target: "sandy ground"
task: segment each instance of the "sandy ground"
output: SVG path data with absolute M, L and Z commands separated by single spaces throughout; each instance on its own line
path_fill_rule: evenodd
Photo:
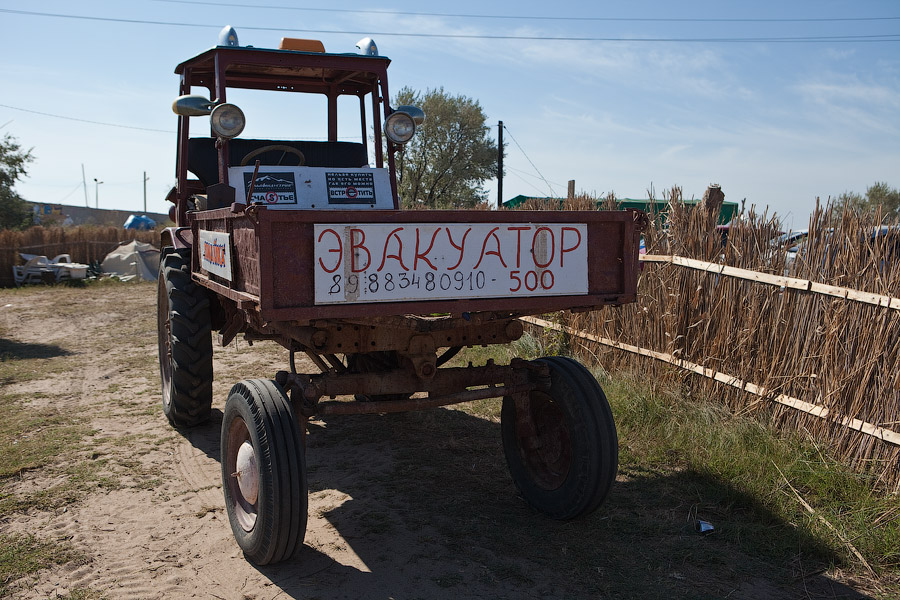
M 213 417 L 209 424 L 185 432 L 172 429 L 161 412 L 156 347 L 155 284 L 0 291 L 0 337 L 44 352 L 31 381 L 2 382 L 3 394 L 26 394 L 31 407 L 54 406 L 87 420 L 92 431 L 81 443 L 59 456 L 57 463 L 0 483 L 2 492 L 24 495 L 61 484 L 75 466 L 95 467 L 88 491 L 52 512 L 32 508 L 0 521 L 0 534 L 24 533 L 69 543 L 86 558 L 13 583 L 12 597 L 21 600 L 64 596 L 79 588 L 107 598 L 214 598 L 234 600 L 397 598 L 634 598 L 635 581 L 646 576 L 642 589 L 658 589 L 660 598 L 866 598 L 831 580 L 818 581 L 822 594 L 810 594 L 812 581 L 800 581 L 793 590 L 767 578 L 765 565 L 743 555 L 721 559 L 718 549 L 686 532 L 674 505 L 655 515 L 635 514 L 633 506 L 649 493 L 659 494 L 661 487 L 620 480 L 608 507 L 589 523 L 602 548 L 586 547 L 581 523 L 561 524 L 535 516 L 520 500 L 504 469 L 497 424 L 449 410 L 380 417 L 347 417 L 311 423 L 307 457 L 310 486 L 309 521 L 304 547 L 296 559 L 260 569 L 247 562 L 234 541 L 224 510 L 219 466 L 219 432 L 225 396 L 232 385 L 243 378 L 270 377 L 287 365 L 286 353 L 276 346 L 238 344 L 216 348 Z M 674 556 L 664 564 L 648 564 L 644 545 L 655 540 L 687 540 L 698 556 Z M 627 541 L 616 537 L 630 528 L 643 528 Z M 429 489 L 416 488 L 421 475 Z
M 381 526 L 390 498 L 392 448 L 375 433 L 369 440 L 345 444 L 322 433 L 332 425 L 313 421 L 307 465 L 310 475 L 309 522 L 303 550 L 294 561 L 258 569 L 246 561 L 232 537 L 222 498 L 219 458 L 219 427 L 229 386 L 243 378 L 270 377 L 286 366 L 286 353 L 276 346 L 250 348 L 243 342 L 224 348 L 216 345 L 213 417 L 209 424 L 182 433 L 171 428 L 160 409 L 155 323 L 155 288 L 151 283 L 82 289 L 57 288 L 5 294 L 0 319 L 5 337 L 24 343 L 59 347 L 65 355 L 51 360 L 66 361 L 30 382 L 7 385 L 4 392 L 36 394 L 33 405 L 51 402 L 90 419 L 94 434 L 61 463 L 103 460 L 116 485 L 98 485 L 96 491 L 54 513 L 30 511 L 3 523 L 0 532 L 30 533 L 42 538 L 67 540 L 88 557 L 87 563 L 41 573 L 36 582 L 23 580 L 15 598 L 48 598 L 85 587 L 113 598 L 177 598 L 272 599 L 282 597 L 309 598 L 459 598 L 459 584 L 465 580 L 464 596 L 497 597 L 537 597 L 538 591 L 510 585 L 486 575 L 478 560 L 441 544 L 439 534 L 424 527 L 408 530 L 395 513 L 387 527 Z M 56 485 L 59 469 L 28 471 L 13 484 L 20 493 Z M 369 498 L 362 511 L 353 507 L 364 494 Z

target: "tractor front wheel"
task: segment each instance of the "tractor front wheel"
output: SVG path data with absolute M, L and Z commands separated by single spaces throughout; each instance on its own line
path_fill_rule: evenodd
M 292 408 L 282 389 L 273 380 L 255 379 L 236 383 L 230 392 L 225 406 L 221 434 L 221 466 L 226 509 L 235 539 L 247 558 L 257 565 L 272 564 L 292 557 L 302 545 L 307 525 L 308 491 L 305 455 L 302 436 Z

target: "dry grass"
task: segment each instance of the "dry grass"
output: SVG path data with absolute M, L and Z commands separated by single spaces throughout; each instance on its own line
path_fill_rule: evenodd
M 680 380 L 688 394 L 717 397 L 734 412 L 760 415 L 788 431 L 806 434 L 822 448 L 871 478 L 871 485 L 900 491 L 900 448 L 838 424 L 840 417 L 854 418 L 897 431 L 900 427 L 900 366 L 895 348 L 900 337 L 900 311 L 687 269 L 667 264 L 643 264 L 639 285 L 639 301 L 633 305 L 562 317 L 566 325 L 597 335 L 682 358 L 759 385 L 776 394 L 784 394 L 830 408 L 832 420 L 824 420 L 699 377 L 691 376 L 659 362 L 580 340 L 567 341 L 582 352 L 591 354 L 607 369 L 628 369 L 652 379 Z M 817 209 L 810 219 L 808 243 L 793 265 L 792 276 L 900 298 L 900 262 L 893 247 L 899 247 L 900 232 L 872 244 L 867 234 L 882 224 L 881 215 Z M 780 225 L 774 217 L 750 209 L 731 229 L 725 246 L 715 227 L 715 215 L 681 203 L 681 190 L 674 188 L 665 194 L 672 202 L 666 226 L 655 218 L 645 236 L 648 253 L 676 255 L 779 275 L 785 272 L 785 249 L 771 245 Z M 581 198 L 572 209 L 593 206 L 594 200 Z

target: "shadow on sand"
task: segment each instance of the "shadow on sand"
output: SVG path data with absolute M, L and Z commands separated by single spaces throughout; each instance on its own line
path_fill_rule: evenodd
M 257 569 L 291 598 L 646 598 L 813 599 L 838 598 L 864 600 L 868 597 L 821 574 L 838 559 L 822 543 L 805 535 L 729 484 L 692 472 L 658 473 L 628 464 L 603 506 L 590 517 L 571 522 L 553 521 L 533 512 L 520 497 L 505 468 L 498 424 L 454 410 L 440 409 L 395 415 L 336 417 L 310 423 L 307 453 L 310 493 L 336 489 L 350 498 L 321 515 L 334 529 L 334 540 L 314 548 L 309 543 L 290 561 Z M 221 411 L 215 410 L 209 425 L 182 432 L 193 445 L 218 461 Z M 344 545 L 365 568 L 342 564 L 325 553 L 330 545 Z M 698 518 L 713 524 L 715 532 L 703 536 L 695 529 Z

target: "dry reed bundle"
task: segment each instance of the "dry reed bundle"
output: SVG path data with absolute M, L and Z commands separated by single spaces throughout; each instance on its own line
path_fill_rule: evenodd
M 679 372 L 670 365 L 581 340 L 570 339 L 573 346 L 593 355 L 608 369 L 625 368 L 639 371 L 646 378 L 681 378 L 687 390 L 717 397 L 734 411 L 758 413 L 788 431 L 804 432 L 837 456 L 891 488 L 900 489 L 899 448 L 840 424 L 843 417 L 854 418 L 896 431 L 900 430 L 900 366 L 895 348 L 900 337 L 900 311 L 802 291 L 781 288 L 662 263 L 643 264 L 637 304 L 562 317 L 565 325 L 599 336 L 675 356 L 762 386 L 771 394 L 783 394 L 830 409 L 827 420 L 771 402 L 714 381 Z M 833 211 L 819 206 L 810 219 L 808 241 L 795 262 L 792 276 L 900 298 L 900 234 L 872 239 L 871 233 L 882 224 L 880 215 Z M 712 211 L 681 203 L 681 191 L 675 187 L 665 195 L 671 201 L 667 228 L 655 219 L 645 237 L 649 254 L 671 254 L 779 275 L 784 274 L 786 249 L 771 244 L 779 232 L 777 219 L 751 209 L 732 225 L 724 245 Z

